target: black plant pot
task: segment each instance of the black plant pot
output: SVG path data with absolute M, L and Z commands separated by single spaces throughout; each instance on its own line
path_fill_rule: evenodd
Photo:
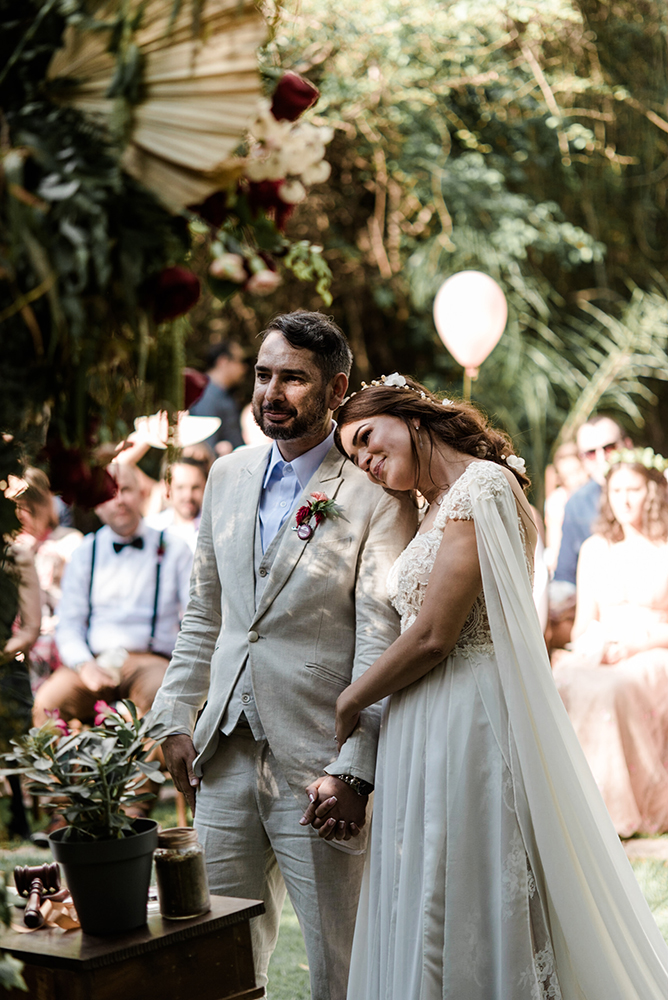
M 53 856 L 63 867 L 66 881 L 81 924 L 82 931 L 93 936 L 124 933 L 144 925 L 147 919 L 147 903 L 153 852 L 158 845 L 157 822 L 149 819 L 136 819 L 133 825 L 136 834 L 125 838 L 98 841 L 64 840 L 67 828 L 57 830 L 48 837 Z

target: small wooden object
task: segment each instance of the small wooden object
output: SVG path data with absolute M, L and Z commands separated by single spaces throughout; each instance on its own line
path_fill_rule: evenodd
M 25 925 L 32 929 L 42 926 L 44 919 L 40 911 L 43 896 L 55 895 L 60 889 L 60 869 L 57 863 L 38 866 L 17 866 L 14 870 L 14 876 L 15 886 L 19 895 L 28 899 L 23 918 Z

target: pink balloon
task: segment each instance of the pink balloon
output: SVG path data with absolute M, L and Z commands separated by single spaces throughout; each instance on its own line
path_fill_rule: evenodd
M 470 377 L 475 378 L 479 367 L 497 344 L 505 328 L 508 313 L 506 299 L 500 286 L 487 274 L 472 270 L 466 270 L 453 275 L 442 284 L 435 298 L 433 308 L 434 320 L 439 337 L 458 363 L 462 365 Z

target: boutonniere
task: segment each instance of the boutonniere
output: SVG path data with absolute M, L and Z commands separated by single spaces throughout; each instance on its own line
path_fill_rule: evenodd
M 335 504 L 334 500 L 330 499 L 323 493 L 316 492 L 311 494 L 311 501 L 298 509 L 295 516 L 296 523 L 292 530 L 296 531 L 299 538 L 307 541 L 313 535 L 315 528 L 327 517 L 342 517 L 341 509 Z M 310 521 L 315 521 L 315 526 L 311 525 Z

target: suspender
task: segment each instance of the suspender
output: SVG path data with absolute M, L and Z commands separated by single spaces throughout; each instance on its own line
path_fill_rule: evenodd
M 158 609 L 161 567 L 165 552 L 164 536 L 166 531 L 163 529 L 160 533 L 157 550 L 156 573 L 151 630 L 148 645 L 148 651 L 153 653 L 156 627 L 158 616 Z M 92 593 L 96 554 L 97 531 L 93 536 L 91 555 L 91 561 L 88 594 L 88 615 L 86 625 L 86 633 L 85 640 L 87 644 L 92 614 Z
M 151 626 L 151 632 L 148 647 L 148 652 L 153 652 L 155 633 L 158 614 L 158 606 L 161 566 L 165 551 L 164 542 L 164 536 L 165 530 L 163 529 L 160 533 L 157 552 L 156 575 L 153 610 Z
M 94 570 L 95 566 L 96 553 L 97 531 L 93 535 L 91 555 L 91 561 L 88 594 L 88 612 L 86 624 L 85 641 L 88 646 L 88 640 L 90 627 L 90 623 L 92 615 L 92 591 Z

